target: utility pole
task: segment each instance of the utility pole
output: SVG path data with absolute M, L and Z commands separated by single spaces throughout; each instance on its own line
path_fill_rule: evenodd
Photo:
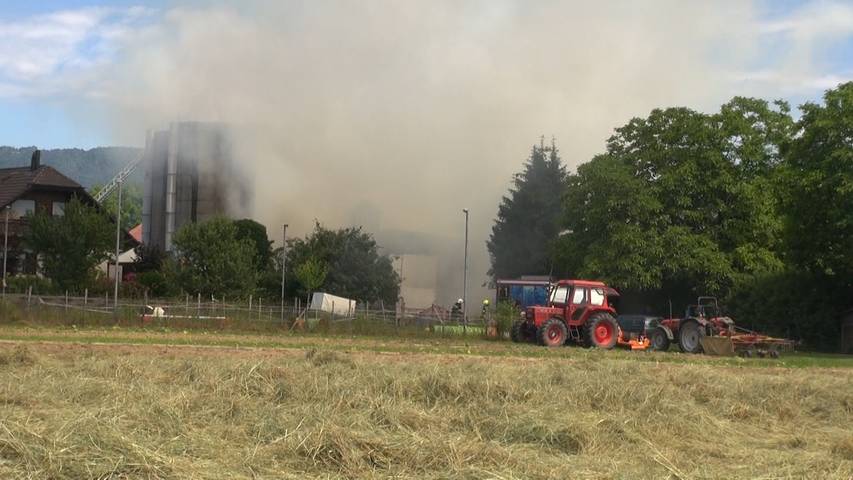
M 468 226 L 469 210 L 465 207 L 463 211 L 465 215 L 465 235 L 464 258 L 463 288 L 463 334 L 467 334 L 467 279 L 468 257 Z
M 3 259 L 2 284 L 2 294 L 5 299 L 7 284 L 7 267 L 8 245 L 8 230 L 9 212 L 11 208 L 11 205 L 7 205 L 5 208 L 5 221 L 4 236 Z
M 285 298 L 285 289 L 286 255 L 287 252 L 286 247 L 286 230 L 289 224 L 283 224 L 283 231 L 282 258 L 282 268 L 281 291 L 281 321 L 284 322 Z
M 117 203 L 116 226 L 115 264 L 114 273 L 115 278 L 114 285 L 114 311 L 118 311 L 119 272 L 120 239 L 121 235 L 121 231 L 122 187 L 123 181 L 119 180 L 117 187 Z

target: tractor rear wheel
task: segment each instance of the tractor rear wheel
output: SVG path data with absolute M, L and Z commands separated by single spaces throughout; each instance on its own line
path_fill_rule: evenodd
M 586 342 L 589 346 L 605 349 L 611 349 L 616 345 L 619 333 L 618 325 L 614 317 L 607 313 L 602 312 L 594 315 L 587 321 L 585 338 Z
M 667 351 L 670 346 L 670 341 L 667 334 L 663 328 L 655 328 L 649 335 L 650 344 L 652 349 L 658 351 Z
M 703 351 L 701 343 L 701 339 L 704 335 L 704 330 L 699 324 L 699 323 L 693 320 L 684 322 L 679 326 L 678 341 L 679 346 L 682 352 L 695 354 Z
M 542 324 L 537 333 L 537 338 L 540 344 L 549 347 L 555 347 L 563 345 L 565 342 L 568 334 L 566 326 L 563 321 L 557 318 L 552 318 Z
M 518 343 L 526 341 L 526 338 L 524 330 L 525 328 L 524 321 L 516 320 L 512 325 L 510 331 L 510 337 L 513 342 Z

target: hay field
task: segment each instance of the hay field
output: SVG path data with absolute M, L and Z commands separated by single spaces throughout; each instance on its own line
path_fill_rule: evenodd
M 628 355 L 591 354 L 584 349 L 563 349 L 569 353 L 553 358 L 412 353 L 346 352 L 329 349 L 296 349 L 21 343 L 0 343 L 0 478 L 625 478 L 797 478 L 848 479 L 853 474 L 853 371 L 848 368 L 788 368 L 714 365 L 701 360 L 689 363 L 632 361 Z

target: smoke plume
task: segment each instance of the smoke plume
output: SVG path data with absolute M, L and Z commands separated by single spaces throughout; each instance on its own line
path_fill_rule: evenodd
M 164 12 L 163 19 L 132 35 L 123 46 L 121 61 L 107 72 L 112 86 L 104 94 L 118 142 L 139 144 L 147 128 L 165 128 L 171 120 L 223 121 L 235 127 L 235 156 L 255 184 L 253 215 L 276 235 L 284 222 L 296 236 L 311 230 L 315 218 L 330 227 L 364 224 L 392 254 L 409 239 L 423 249 L 441 251 L 444 278 L 439 293 L 442 303 L 461 295 L 464 222 L 462 208 L 470 208 L 470 299 L 482 298 L 489 261 L 485 246 L 501 198 L 539 136 L 554 137 L 570 170 L 602 149 L 613 128 L 658 106 L 683 105 L 701 109 L 711 108 L 738 92 L 723 91 L 730 71 L 742 71 L 752 56 L 754 10 L 748 2 L 614 2 L 416 1 L 261 1 L 180 4 Z

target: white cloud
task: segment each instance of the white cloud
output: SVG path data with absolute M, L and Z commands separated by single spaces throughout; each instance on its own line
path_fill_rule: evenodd
M 742 89 L 740 93 L 764 97 L 813 96 L 853 78 L 853 66 L 846 66 L 840 70 L 828 61 L 835 49 L 853 37 L 853 3 L 817 0 L 805 4 L 780 17 L 759 22 L 756 26 L 755 44 L 763 45 L 761 55 L 756 57 L 756 63 L 760 63 L 763 67 L 734 72 L 728 76 L 734 88 Z
M 61 84 L 74 83 L 73 77 L 86 74 L 86 70 L 111 60 L 119 40 L 125 37 L 140 20 L 150 16 L 151 10 L 138 7 L 123 9 L 100 7 L 61 11 L 19 19 L 0 22 L 0 96 L 35 96 L 52 95 L 68 89 L 61 88 Z
M 768 34 L 782 34 L 792 37 L 803 39 L 812 39 L 825 37 L 844 36 L 853 34 L 853 3 L 846 3 L 822 1 L 813 1 L 792 12 L 785 17 L 761 23 L 759 27 L 760 32 Z

